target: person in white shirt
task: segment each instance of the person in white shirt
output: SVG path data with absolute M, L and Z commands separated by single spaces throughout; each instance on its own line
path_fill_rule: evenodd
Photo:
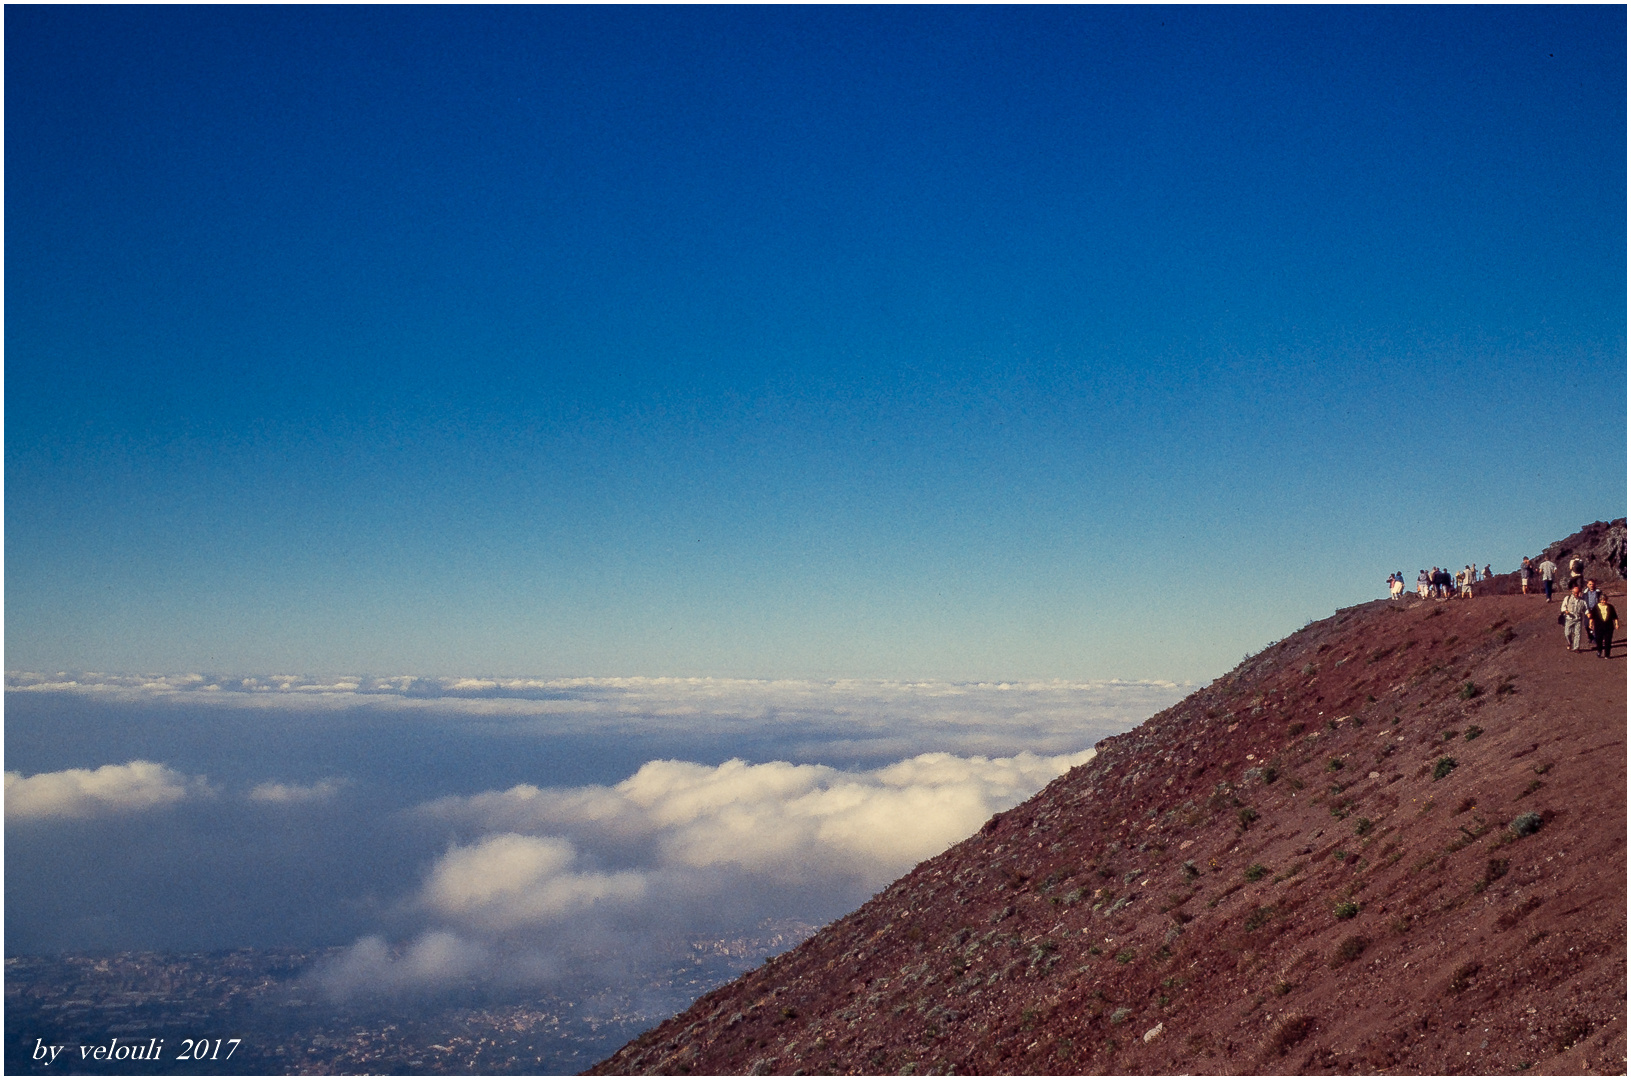
M 1539 564 L 1543 587 L 1546 599 L 1549 603 L 1552 598 L 1554 579 L 1558 566 L 1548 558 Z
M 1574 586 L 1561 603 L 1561 610 L 1564 620 L 1564 632 L 1566 641 L 1571 651 L 1580 652 L 1584 621 L 1589 608 L 1581 595 L 1580 586 Z

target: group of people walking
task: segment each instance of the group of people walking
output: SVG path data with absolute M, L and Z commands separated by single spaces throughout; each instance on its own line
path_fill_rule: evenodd
M 1552 599 L 1555 577 L 1558 567 L 1547 557 L 1537 565 L 1527 556 L 1523 556 L 1518 572 L 1522 594 L 1528 595 L 1532 578 L 1538 575 L 1548 603 Z M 1579 583 L 1580 576 L 1583 572 L 1583 560 L 1576 558 L 1570 562 L 1570 575 L 1569 587 Z
M 1461 597 L 1472 597 L 1474 583 L 1490 579 L 1493 574 L 1488 564 L 1480 573 L 1475 564 L 1469 564 L 1453 575 L 1447 570 L 1435 566 L 1431 571 L 1421 570 L 1416 580 L 1417 591 L 1419 598 L 1447 598 L 1452 595 L 1452 590 Z M 1388 577 L 1389 595 L 1396 600 L 1404 593 L 1405 579 L 1402 571 L 1396 571 Z
M 1581 652 L 1582 629 L 1593 651 L 1601 658 L 1608 659 L 1619 622 L 1617 611 L 1594 579 L 1587 579 L 1585 585 L 1573 584 L 1561 603 L 1559 621 L 1564 628 L 1565 640 L 1572 652 Z
M 1619 624 L 1619 614 L 1595 579 L 1584 578 L 1584 561 L 1578 557 L 1570 560 L 1558 619 L 1571 652 L 1583 651 L 1582 641 L 1601 658 L 1608 659 Z M 1488 563 L 1480 572 L 1474 563 L 1453 574 L 1446 567 L 1420 571 L 1416 580 L 1417 595 L 1423 599 L 1473 596 L 1473 586 L 1494 576 Z M 1521 593 L 1529 596 L 1532 582 L 1537 583 L 1548 603 L 1552 600 L 1559 568 L 1549 557 L 1536 563 L 1525 555 L 1520 564 L 1518 574 Z M 1398 600 L 1406 589 L 1402 571 L 1394 571 L 1387 579 L 1390 597 Z

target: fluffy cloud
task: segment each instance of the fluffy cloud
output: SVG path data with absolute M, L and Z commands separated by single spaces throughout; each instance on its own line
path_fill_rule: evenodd
M 904 870 L 974 832 L 990 815 L 1021 802 L 1051 780 L 1094 756 L 1090 750 L 1068 755 L 1020 754 L 998 759 L 930 752 L 874 770 L 843 770 L 823 765 L 731 760 L 716 766 L 673 760 L 652 761 L 616 785 L 553 789 L 527 785 L 424 803 L 413 816 L 470 834 L 432 861 L 419 893 L 401 908 L 427 922 L 409 943 L 392 948 L 378 937 L 366 937 L 318 974 L 319 985 L 334 995 L 438 989 L 462 980 L 523 984 L 667 953 L 696 919 L 740 927 L 791 914 L 824 919 L 850 907 Z
M 576 853 L 571 843 L 558 838 L 526 836 L 508 833 L 490 836 L 470 847 L 454 847 L 437 861 L 422 893 L 423 902 L 430 910 L 465 925 L 494 933 L 554 922 L 603 901 L 633 901 L 645 896 L 646 880 L 639 872 L 602 873 L 574 871 Z
M 418 989 L 434 989 L 485 971 L 491 963 L 491 955 L 485 947 L 446 931 L 438 930 L 425 933 L 404 947 L 395 950 L 377 935 L 363 938 L 332 962 L 321 966 L 314 979 L 320 987 L 337 997 Z
M 335 796 L 346 784 L 344 779 L 328 778 L 311 785 L 288 784 L 273 782 L 262 783 L 252 789 L 246 797 L 252 801 L 275 804 L 293 804 L 323 802 Z
M 136 812 L 173 804 L 192 796 L 210 793 L 204 777 L 188 777 L 165 766 L 149 761 L 135 760 L 123 765 L 106 765 L 94 770 L 77 768 L 28 776 L 9 771 L 5 773 L 5 808 L 8 821 L 59 818 L 87 818 Z
M 751 764 L 738 759 L 714 766 L 678 761 L 653 761 L 616 786 L 550 790 L 523 784 L 505 791 L 438 800 L 421 808 L 424 814 L 485 830 L 502 830 L 508 834 L 565 834 L 593 844 L 641 842 L 653 851 L 654 866 L 670 868 L 732 867 L 785 883 L 840 872 L 876 886 L 973 832 L 992 814 L 1016 804 L 1071 767 L 1091 759 L 1092 750 L 1046 758 L 1028 753 L 997 759 L 930 753 L 872 771 L 852 772 L 821 765 Z

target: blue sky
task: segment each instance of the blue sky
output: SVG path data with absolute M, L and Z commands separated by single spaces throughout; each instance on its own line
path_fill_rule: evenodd
M 1209 678 L 1310 618 L 1377 595 L 1388 571 L 1478 560 L 1503 568 L 1588 521 L 1626 513 L 1626 33 L 1624 8 L 323 9 L 9 7 L 6 12 L 6 668 L 40 670 L 923 678 Z

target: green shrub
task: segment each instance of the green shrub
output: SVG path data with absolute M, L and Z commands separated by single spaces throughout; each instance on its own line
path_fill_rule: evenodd
M 1124 965 L 1131 962 L 1135 958 L 1136 954 L 1133 950 L 1122 950 L 1116 954 L 1115 958 L 1117 962 Z
M 1345 763 L 1343 759 L 1334 757 L 1327 761 L 1326 770 L 1334 772 L 1340 770 L 1344 767 Z
M 1254 882 L 1260 880 L 1270 872 L 1269 868 L 1259 863 L 1255 863 L 1246 868 L 1245 873 L 1246 880 Z
M 1512 821 L 1509 827 L 1513 833 L 1521 837 L 1531 835 L 1536 832 L 1543 826 L 1544 822 L 1540 814 L 1530 811 L 1520 815 Z
M 1247 806 L 1240 809 L 1237 815 L 1241 829 L 1249 828 L 1252 822 L 1258 818 L 1258 813 L 1254 808 Z
M 1344 901 L 1335 905 L 1333 910 L 1336 917 L 1340 920 L 1350 919 L 1358 915 L 1360 911 L 1360 907 L 1357 903 L 1350 901 Z
M 1465 740 L 1470 742 L 1484 733 L 1484 729 L 1476 725 L 1468 728 L 1464 736 Z
M 1460 689 L 1457 696 L 1462 700 L 1469 700 L 1478 696 L 1482 693 L 1482 688 L 1478 687 L 1475 683 L 1469 680 Z
M 1356 822 L 1355 829 L 1355 833 L 1360 836 L 1366 836 L 1372 831 L 1374 823 L 1370 818 L 1361 818 Z
M 1452 757 L 1445 756 L 1438 759 L 1434 766 L 1432 775 L 1435 781 L 1442 779 L 1447 776 L 1458 766 L 1458 762 Z

